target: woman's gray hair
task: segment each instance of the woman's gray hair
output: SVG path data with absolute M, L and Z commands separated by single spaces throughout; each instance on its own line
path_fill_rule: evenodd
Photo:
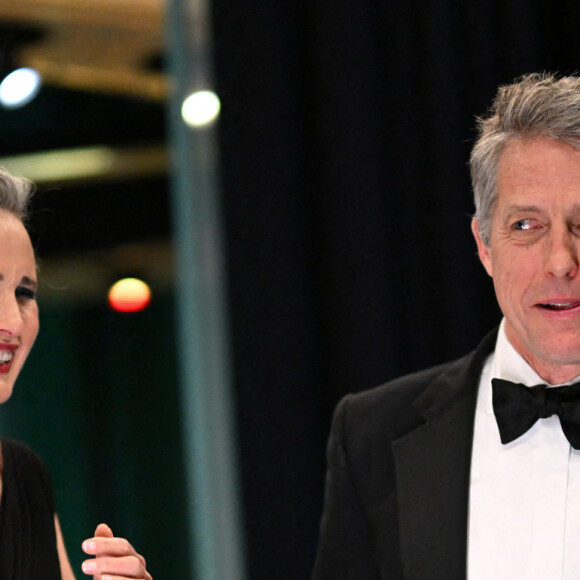
M 534 73 L 519 78 L 513 84 L 500 86 L 488 116 L 478 119 L 478 137 L 471 154 L 470 166 L 476 211 L 475 216 L 479 221 L 479 230 L 481 238 L 486 245 L 490 244 L 492 214 L 497 195 L 497 176 L 500 155 L 508 142 L 514 139 L 522 139 L 540 136 L 560 140 L 580 150 L 580 77 L 565 77 L 559 78 L 547 73 Z
M 13 214 L 23 222 L 25 222 L 28 216 L 28 209 L 31 198 L 34 191 L 34 186 L 32 182 L 24 178 L 14 176 L 4 169 L 0 167 L 0 210 L 4 210 Z

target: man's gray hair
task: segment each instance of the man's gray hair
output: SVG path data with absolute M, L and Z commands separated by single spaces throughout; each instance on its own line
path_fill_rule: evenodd
M 547 73 L 534 73 L 519 78 L 513 84 L 500 86 L 488 116 L 478 119 L 478 137 L 471 154 L 470 165 L 476 211 L 475 216 L 479 221 L 479 230 L 481 238 L 486 245 L 490 244 L 492 214 L 497 195 L 497 176 L 500 155 L 508 142 L 514 139 L 522 139 L 540 136 L 560 140 L 580 150 L 580 78 L 572 76 L 559 78 Z
M 28 215 L 28 208 L 34 189 L 33 183 L 24 178 L 14 176 L 4 169 L 0 167 L 0 210 L 4 210 L 10 212 L 24 222 Z

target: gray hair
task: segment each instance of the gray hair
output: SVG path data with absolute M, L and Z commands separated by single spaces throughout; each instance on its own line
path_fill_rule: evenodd
M 28 216 L 28 208 L 34 189 L 33 183 L 24 178 L 14 176 L 4 169 L 0 167 L 0 210 L 4 210 L 13 214 L 24 223 Z
M 537 137 L 541 136 L 558 140 L 580 150 L 580 78 L 573 76 L 559 78 L 547 73 L 535 73 L 522 76 L 512 84 L 500 86 L 488 116 L 478 119 L 478 137 L 471 154 L 470 166 L 476 211 L 475 216 L 479 221 L 479 231 L 484 244 L 490 245 L 492 212 L 497 196 L 497 178 L 499 159 L 504 148 L 510 140 Z

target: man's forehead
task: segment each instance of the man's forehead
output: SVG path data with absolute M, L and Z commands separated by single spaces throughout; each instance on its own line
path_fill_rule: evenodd
M 525 190 L 530 187 L 540 186 L 544 188 L 553 188 L 555 192 L 569 188 L 575 189 L 577 185 L 580 186 L 580 151 L 561 141 L 540 137 L 530 139 L 514 139 L 507 144 L 499 158 L 498 171 L 498 187 L 507 186 L 511 189 L 521 189 Z
M 535 136 L 524 138 L 514 138 L 509 140 L 505 145 L 499 157 L 499 168 L 509 168 L 513 166 L 526 165 L 532 163 L 536 163 L 538 159 L 554 158 L 564 155 L 571 158 L 580 168 L 580 150 L 560 140 L 542 136 Z

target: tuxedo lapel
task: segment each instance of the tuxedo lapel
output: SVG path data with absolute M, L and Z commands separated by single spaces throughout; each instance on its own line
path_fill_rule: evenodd
M 428 386 L 415 403 L 415 407 L 425 420 L 424 424 L 393 442 L 392 447 L 395 458 L 399 515 L 401 556 L 406 580 L 424 580 L 438 578 L 449 580 L 466 579 L 468 507 L 470 466 L 476 396 L 482 367 L 495 342 L 495 332 L 487 338 L 473 355 L 451 367 Z

